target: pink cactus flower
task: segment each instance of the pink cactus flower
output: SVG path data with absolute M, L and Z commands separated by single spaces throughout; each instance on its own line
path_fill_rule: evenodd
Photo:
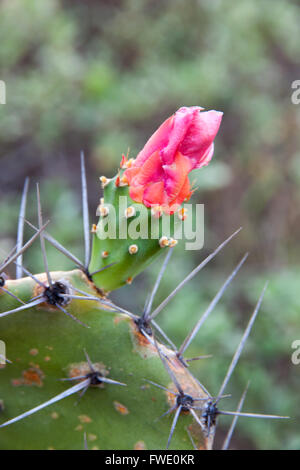
M 193 169 L 208 165 L 213 155 L 214 149 L 214 140 L 219 129 L 223 113 L 216 111 L 202 111 L 202 107 L 182 107 L 173 115 L 166 120 L 150 138 L 130 167 L 123 174 L 130 187 L 130 196 L 134 201 L 142 203 L 148 207 L 161 206 L 166 213 L 173 213 L 185 201 L 189 199 L 192 193 L 188 176 Z

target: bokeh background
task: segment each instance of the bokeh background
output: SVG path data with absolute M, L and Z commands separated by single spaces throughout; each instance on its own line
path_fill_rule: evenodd
M 222 126 L 217 138 L 215 155 L 210 166 L 192 175 L 199 187 L 192 201 L 205 204 L 205 246 L 200 252 L 184 251 L 184 246 L 177 247 L 157 297 L 157 303 L 213 248 L 242 224 L 243 232 L 172 301 L 160 317 L 160 323 L 178 345 L 246 250 L 251 252 L 247 263 L 191 346 L 189 355 L 212 354 L 213 358 L 193 363 L 192 370 L 213 394 L 217 392 L 248 318 L 266 280 L 269 286 L 261 312 L 228 390 L 233 396 L 222 405 L 228 409 L 235 406 L 247 382 L 252 380 L 244 410 L 291 415 L 293 420 L 286 422 L 240 419 L 231 447 L 237 449 L 300 449 L 299 401 L 300 367 L 291 363 L 292 342 L 300 337 L 300 259 L 299 255 L 300 153 L 300 106 L 291 103 L 291 83 L 300 77 L 300 7 L 298 1 L 208 0 L 42 0 L 2 0 L 0 4 L 0 77 L 7 85 L 7 104 L 0 106 L 0 199 L 1 250 L 3 254 L 15 244 L 17 218 L 21 191 L 26 175 L 32 180 L 27 217 L 36 222 L 35 182 L 40 182 L 45 217 L 51 217 L 50 232 L 78 256 L 83 255 L 80 191 L 79 156 L 81 149 L 86 153 L 91 217 L 96 222 L 95 211 L 101 193 L 98 175 L 112 176 L 128 147 L 133 158 L 160 123 L 181 106 L 199 105 L 225 112 Z M 129 287 L 123 288 L 112 295 L 116 301 L 139 313 L 161 263 L 157 261 Z M 26 266 L 35 272 L 43 269 L 40 251 L 37 243 L 25 256 Z M 49 261 L 52 269 L 73 267 L 67 260 L 48 245 Z M 220 419 L 217 444 L 221 443 L 230 421 L 225 417 Z

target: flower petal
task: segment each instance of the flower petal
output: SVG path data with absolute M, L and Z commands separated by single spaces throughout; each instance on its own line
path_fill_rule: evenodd
M 144 163 L 154 152 L 163 148 L 168 144 L 169 137 L 173 124 L 174 116 L 171 116 L 162 124 L 150 138 L 147 142 L 144 147 L 139 153 L 135 161 L 134 166 L 142 166 Z
M 207 162 L 207 152 L 214 140 L 221 124 L 223 113 L 212 110 L 214 111 L 200 112 L 195 115 L 187 133 L 186 132 L 185 138 L 181 143 L 178 149 L 183 155 L 187 155 L 190 158 L 194 168 L 200 168 L 204 163 L 202 162 Z M 210 153 L 210 158 L 213 156 Z
M 157 205 L 162 205 L 165 203 L 166 199 L 163 180 L 162 182 L 158 182 L 151 184 L 145 189 L 143 199 L 143 203 L 148 207 L 149 207 Z
M 175 113 L 173 122 L 172 131 L 169 136 L 169 140 L 167 146 L 161 150 L 161 154 L 162 160 L 165 165 L 170 165 L 174 160 L 177 151 L 181 143 L 186 137 L 186 135 L 190 126 L 193 121 L 195 115 L 199 114 L 201 108 L 195 107 L 190 108 L 181 108 Z
M 151 182 L 162 180 L 163 176 L 162 165 L 158 150 L 149 157 L 139 169 L 139 171 L 136 175 L 134 179 L 133 184 L 137 183 L 138 184 L 145 185 Z
M 188 174 L 191 170 L 191 165 L 189 159 L 183 155 L 179 152 L 176 153 L 174 164 L 170 165 L 164 165 L 163 167 L 165 175 L 165 182 L 166 190 L 169 200 L 172 201 L 176 199 L 186 181 Z

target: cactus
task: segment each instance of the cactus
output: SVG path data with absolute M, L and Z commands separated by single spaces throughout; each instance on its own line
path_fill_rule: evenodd
M 130 166 L 126 158 L 122 159 L 122 168 L 112 180 L 101 178 L 104 191 L 98 210 L 100 219 L 97 227 L 92 228 L 93 246 L 91 255 L 84 158 L 82 154 L 81 164 L 85 245 L 85 262 L 83 263 L 46 232 L 48 222 L 44 224 L 38 186 L 37 191 L 39 228 L 28 222 L 35 232 L 31 239 L 23 245 L 23 234 L 28 180 L 25 184 L 20 211 L 17 246 L 0 267 L 0 337 L 7 347 L 7 356 L 0 371 L 0 448 L 5 449 L 163 449 L 212 449 L 218 416 L 224 414 L 233 415 L 233 421 L 223 446 L 227 448 L 238 416 L 277 418 L 281 417 L 241 413 L 245 391 L 236 411 L 220 411 L 219 405 L 259 310 L 263 296 L 263 292 L 252 315 L 218 394 L 212 396 L 201 382 L 191 374 L 185 352 L 193 339 L 247 258 L 246 254 L 217 293 L 207 309 L 178 349 L 156 322 L 156 317 L 181 288 L 214 258 L 239 231 L 234 233 L 192 271 L 154 311 L 152 305 L 160 282 L 176 244 L 172 236 L 164 237 L 161 208 L 146 207 L 143 202 L 132 199 L 131 187 L 126 182 L 126 172 Z M 109 297 L 109 292 L 129 282 L 159 255 L 166 253 L 160 273 L 143 312 L 133 313 L 113 303 Z M 157 222 L 157 237 L 135 240 L 126 226 L 125 237 L 103 238 L 104 225 L 109 214 L 109 208 L 113 208 L 121 224 L 129 219 L 137 221 L 142 213 L 140 222 L 154 218 Z M 51 243 L 74 262 L 75 270 L 49 272 L 44 240 Z M 46 273 L 32 274 L 23 266 L 22 255 L 39 237 Z M 177 209 L 166 214 L 171 221 L 172 235 L 176 234 L 176 224 L 181 224 Z M 16 280 L 10 280 L 3 274 L 10 263 L 15 263 L 17 268 Z M 119 196 L 123 196 L 126 206 L 120 207 Z

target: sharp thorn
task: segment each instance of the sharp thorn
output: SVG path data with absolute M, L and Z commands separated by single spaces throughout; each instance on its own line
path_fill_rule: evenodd
M 62 245 L 54 238 L 49 234 L 46 232 L 44 232 L 44 238 L 58 250 L 72 261 L 80 268 L 84 271 L 85 267 L 83 263 L 74 255 Z M 31 223 L 27 220 L 25 220 L 28 225 L 33 229 L 37 231 L 38 229 Z
M 172 381 L 176 387 L 179 393 L 179 394 L 183 395 L 184 393 L 182 388 L 177 379 L 175 375 L 167 363 L 166 359 L 164 358 L 163 354 L 162 354 L 157 342 L 154 337 L 154 342 L 160 358 L 164 366 Z
M 0 425 L 0 428 L 2 428 L 19 421 L 55 403 L 81 390 L 89 384 L 90 380 L 91 379 L 86 379 L 86 380 L 80 383 L 73 386 L 60 394 L 38 406 L 12 419 Z
M 18 297 L 5 288 L 1 287 L 0 288 L 1 290 L 16 300 L 18 300 L 21 304 L 26 305 L 26 303 L 24 302 Z
M 46 287 L 46 285 L 35 276 L 23 266 L 22 267 L 22 271 L 33 280 L 38 284 L 45 289 Z M 13 263 L 17 264 L 16 262 Z
M 85 268 L 88 269 L 90 258 L 90 234 L 89 217 L 88 204 L 87 183 L 86 179 L 85 158 L 82 150 L 80 157 L 81 161 L 81 173 L 82 195 L 83 221 L 84 234 L 85 252 Z
M 107 377 L 101 377 L 101 381 L 105 383 L 117 385 L 123 386 L 127 386 L 127 384 L 123 383 L 121 383 L 121 382 L 106 378 Z
M 94 372 L 95 372 L 95 370 L 90 358 L 85 348 L 84 347 L 83 351 L 91 371 Z
M 289 419 L 291 418 L 287 416 L 267 415 L 265 414 L 249 413 L 226 411 L 219 411 L 218 413 L 222 415 L 236 416 L 241 417 L 257 418 L 266 419 Z
M 198 449 L 193 438 L 191 433 L 188 427 L 186 429 L 191 442 L 194 449 L 194 450 L 198 450 Z
M 96 302 L 101 303 L 101 301 L 99 298 L 95 297 L 80 295 L 64 294 L 60 294 L 60 296 L 65 298 L 67 299 L 80 300 L 84 300 Z M 114 310 L 110 310 L 109 313 L 124 313 L 122 310 L 122 309 L 115 307 L 115 309 Z M 106 304 L 102 303 L 104 304 L 102 305 L 108 305 Z M 75 288 L 72 285 L 73 289 Z
M 62 378 L 58 380 L 65 382 L 66 381 L 73 381 L 86 379 L 86 378 L 85 374 L 84 376 L 77 376 L 69 378 Z
M 205 433 L 205 427 L 196 413 L 193 408 L 190 408 L 190 412 L 196 421 L 200 426 L 203 432 L 204 431 Z
M 212 355 L 202 355 L 204 356 L 199 356 L 191 358 L 185 359 L 185 363 L 186 361 L 187 363 L 199 360 L 212 358 L 214 356 Z
M 49 269 L 48 264 L 45 246 L 44 235 L 41 231 L 40 236 L 40 241 L 44 264 L 45 270 L 47 277 L 49 287 L 51 287 L 52 286 L 52 282 Z M 39 228 L 40 230 L 43 224 L 42 216 L 42 212 L 40 196 L 39 184 L 37 182 L 37 196 L 38 212 L 38 216 Z
M 209 255 L 182 281 L 178 285 L 171 293 L 153 312 L 149 317 L 151 320 L 157 316 L 160 312 L 169 302 L 185 284 L 191 280 L 198 272 L 208 264 L 210 260 L 214 258 L 225 246 L 230 240 L 240 232 L 241 228 L 235 232 L 220 245 L 216 249 L 216 250 Z
M 162 266 L 159 273 L 152 291 L 150 295 L 149 300 L 144 311 L 143 317 L 146 321 L 151 311 L 153 302 L 158 289 L 162 278 L 169 261 L 173 251 L 173 248 L 170 248 L 168 251 Z
M 10 264 L 15 261 L 18 256 L 22 254 L 28 249 L 38 236 L 40 236 L 43 231 L 48 224 L 49 222 L 48 220 L 29 241 L 17 252 L 9 258 L 1 265 L 0 269 L 3 270 Z
M 24 221 L 26 210 L 27 199 L 29 183 L 29 178 L 26 178 L 25 181 L 22 196 L 20 207 L 18 222 L 17 237 L 17 251 L 18 253 L 21 249 L 23 244 L 24 230 Z M 17 264 L 16 271 L 16 279 L 18 279 L 22 277 L 22 269 Z M 24 255 L 20 254 L 17 259 L 18 264 L 22 266 L 23 260 L 23 256 Z
M 128 315 L 132 318 L 137 318 L 136 316 L 122 308 L 117 306 L 110 302 L 106 300 L 99 297 L 93 296 L 86 292 L 73 286 L 72 285 L 72 289 L 81 294 L 83 295 L 79 296 L 73 296 L 70 294 L 64 294 L 64 296 L 81 300 L 88 300 L 95 301 L 99 302 L 99 303 L 110 307 L 116 310 L 116 312 L 123 313 Z M 112 311 L 111 313 L 116 313 Z
M 130 312 L 120 307 L 105 299 L 100 298 L 91 295 L 80 289 L 76 288 L 72 285 L 72 289 L 81 294 L 83 295 L 81 296 L 76 296 L 80 299 L 84 300 L 90 300 L 97 301 L 101 304 L 108 306 L 120 313 L 127 314 L 130 318 L 134 319 L 138 319 L 138 316 L 137 316 Z
M 32 298 L 31 299 L 32 301 L 38 299 L 40 299 L 44 297 L 44 294 L 41 294 Z
M 235 429 L 238 418 L 238 416 L 234 416 L 230 427 L 225 438 L 223 443 L 222 450 L 227 450 L 229 447 L 234 430 Z M 249 381 L 246 387 L 238 404 L 237 410 L 236 411 L 237 413 L 241 412 L 246 396 L 250 383 Z
M 90 274 L 91 278 L 92 277 L 97 274 L 107 269 L 108 268 L 112 267 L 112 266 L 117 264 L 117 262 L 112 262 L 114 263 L 111 263 L 98 270 L 91 273 Z
M 155 419 L 155 423 L 156 422 L 160 420 L 166 416 L 170 414 L 177 409 L 177 404 L 175 404 L 175 405 L 162 414 L 162 415 Z
M 239 359 L 252 328 L 260 308 L 267 286 L 267 282 L 264 287 L 251 317 L 243 335 L 234 355 L 231 362 L 218 394 L 218 397 L 224 393 L 225 389 L 228 384 L 230 379 Z
M 94 300 L 96 297 L 80 289 L 73 286 L 72 285 L 73 290 L 74 290 L 79 293 L 84 295 L 85 296 L 89 297 Z
M 175 396 L 177 396 L 177 393 L 174 392 L 165 387 L 150 380 L 146 379 L 143 379 L 154 386 L 166 391 L 171 394 Z
M 4 261 L 1 263 L 0 264 L 0 272 L 3 268 L 3 267 L 8 260 L 10 264 L 10 261 L 9 261 L 12 255 L 16 252 L 17 246 L 16 244 L 13 249 L 11 249 Z M 5 251 L 1 249 L 2 253 L 3 252 Z
M 208 391 L 200 381 L 190 372 L 191 375 L 198 384 L 202 389 L 206 395 L 210 398 L 211 397 L 209 392 Z
M 44 300 L 39 299 L 21 306 L 15 309 L 0 313 L 0 318 L 14 313 L 32 308 L 44 302 Z
M 141 332 L 146 338 L 149 342 L 151 344 L 155 347 L 155 345 L 154 338 L 151 338 L 144 329 L 139 330 L 141 331 Z
M 151 294 L 150 292 L 148 295 L 147 293 L 146 299 L 143 310 L 142 318 L 146 319 L 144 318 L 146 318 L 145 313 L 147 309 L 147 306 L 150 300 Z
M 213 397 L 204 398 L 200 397 L 198 398 L 194 398 L 193 396 L 193 401 L 197 402 L 198 401 L 202 401 L 207 402 L 207 400 L 209 400 Z M 195 408 L 196 410 L 196 407 L 192 407 Z
M 94 301 L 98 301 L 100 300 L 96 297 L 86 296 L 80 295 L 64 294 L 60 294 L 61 296 L 66 298 L 69 299 L 87 300 Z
M 169 344 L 173 349 L 175 352 L 177 348 L 175 345 L 162 329 L 153 319 L 151 323 L 153 326 L 161 335 Z
M 85 394 L 88 389 L 89 389 L 90 384 L 90 380 L 89 378 L 89 382 L 83 389 L 79 394 L 79 398 L 74 405 L 77 405 L 78 403 Z
M 175 430 L 178 419 L 182 408 L 181 404 L 177 409 L 175 413 L 175 415 L 172 424 L 168 440 L 166 449 L 168 450 Z
M 103 299 L 98 299 L 99 303 L 110 307 L 120 313 L 127 315 L 134 320 L 138 319 L 138 316 L 137 316 L 130 312 L 116 305 L 115 304 Z
M 233 271 L 226 280 L 213 299 L 204 313 L 200 318 L 192 330 L 185 339 L 180 347 L 178 351 L 178 356 L 182 356 L 191 343 L 203 324 L 212 312 L 224 293 L 248 257 L 248 252 L 242 259 Z
M 78 323 L 86 328 L 90 328 L 90 327 L 82 322 L 61 306 L 61 305 L 58 304 L 54 305 L 58 308 L 64 313 Z

